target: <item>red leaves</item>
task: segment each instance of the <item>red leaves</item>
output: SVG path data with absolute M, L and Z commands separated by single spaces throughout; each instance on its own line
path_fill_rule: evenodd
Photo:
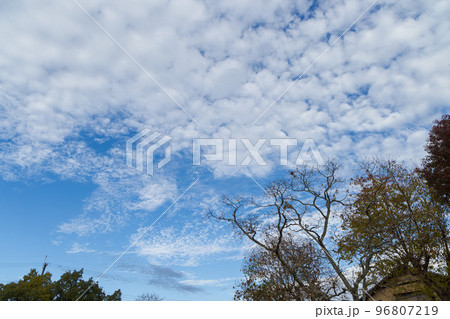
M 425 149 L 429 155 L 422 161 L 423 167 L 422 173 L 429 185 L 435 190 L 437 197 L 442 203 L 449 204 L 450 200 L 450 115 L 443 115 L 440 121 L 435 121 L 435 124 L 430 131 L 428 140 Z

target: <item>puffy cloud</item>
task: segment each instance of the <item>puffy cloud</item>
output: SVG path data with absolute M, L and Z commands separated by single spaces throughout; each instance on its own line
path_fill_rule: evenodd
M 269 105 L 283 93 L 372 2 L 354 0 L 281 2 L 268 0 L 261 4 L 250 1 L 134 1 L 128 2 L 99 0 L 79 2 L 201 125 L 196 125 L 158 85 L 72 1 L 47 0 L 38 2 L 19 1 L 0 3 L 0 38 L 9 44 L 0 47 L 0 173 L 3 179 L 38 178 L 49 179 L 48 172 L 65 179 L 91 181 L 98 187 L 87 201 L 85 213 L 59 227 L 61 232 L 82 234 L 112 230 L 128 221 L 129 212 L 152 211 L 172 198 L 179 188 L 173 174 L 166 179 L 148 179 L 125 169 L 122 147 L 127 138 L 144 127 L 172 136 L 173 156 L 189 161 L 192 139 L 197 137 L 248 138 L 254 143 L 259 138 L 275 138 L 285 136 L 298 139 L 313 138 L 323 157 L 339 157 L 350 163 L 368 156 L 378 155 L 416 161 L 424 155 L 422 147 L 432 120 L 448 109 L 449 92 L 448 61 L 450 42 L 448 37 L 450 5 L 447 1 L 416 1 L 407 3 L 389 0 L 380 1 L 354 26 L 290 89 L 255 124 L 251 125 Z M 207 162 L 203 165 L 213 171 L 215 177 L 244 176 L 249 173 L 262 177 L 276 169 L 277 148 L 265 148 L 268 166 L 231 167 L 225 162 Z M 237 156 L 246 157 L 242 144 Z

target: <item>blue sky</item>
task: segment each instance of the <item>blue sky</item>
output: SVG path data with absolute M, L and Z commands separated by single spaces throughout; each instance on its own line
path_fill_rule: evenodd
M 204 218 L 206 208 L 217 207 L 222 194 L 262 195 L 262 191 L 252 178 L 263 184 L 286 173 L 286 167 L 280 166 L 277 149 L 268 146 L 269 139 L 291 138 L 299 141 L 289 158 L 291 164 L 306 139 L 312 139 L 323 158 L 339 158 L 345 174 L 353 174 L 359 160 L 369 157 L 393 158 L 415 165 L 424 155 L 423 147 L 432 121 L 449 111 L 450 2 L 446 1 L 362 1 L 358 0 L 314 1 L 149 1 L 72 1 L 41 0 L 37 1 L 1 1 L 0 7 L 0 77 L 0 282 L 17 280 L 32 267 L 40 267 L 46 254 L 50 263 L 49 270 L 57 277 L 66 270 L 84 268 L 88 276 L 97 277 L 150 225 L 176 201 L 167 212 L 99 281 L 110 292 L 121 287 L 125 300 L 133 300 L 143 292 L 155 292 L 168 300 L 231 300 L 233 295 L 233 286 L 240 277 L 242 258 L 251 245 L 236 237 L 227 226 Z M 150 177 L 125 164 L 125 142 L 144 128 L 170 136 L 171 161 Z M 236 139 L 238 165 L 229 165 L 224 161 L 202 161 L 202 165 L 192 165 L 192 142 L 198 138 L 215 138 L 225 140 Z M 254 144 L 261 138 L 268 139 L 261 150 L 267 165 L 240 165 L 247 154 L 241 139 L 249 139 Z M 224 158 L 234 154 L 225 146 Z M 182 196 L 183 192 L 197 179 L 196 183 Z M 291 86 L 306 71 L 305 75 Z

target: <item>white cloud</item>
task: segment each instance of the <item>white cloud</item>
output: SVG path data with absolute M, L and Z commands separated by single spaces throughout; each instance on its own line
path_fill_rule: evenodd
M 169 199 L 173 200 L 176 193 L 176 185 L 164 180 L 157 183 L 149 184 L 145 185 L 139 192 L 139 200 L 135 205 L 131 204 L 133 209 L 142 209 L 147 211 L 151 211 L 163 204 Z
M 65 252 L 69 254 L 86 253 L 91 253 L 96 252 L 96 250 L 90 249 L 89 249 L 87 244 L 73 243 L 73 244 L 70 250 L 69 250 Z
M 0 38 L 9 44 L 0 47 L 0 173 L 3 179 L 44 178 L 49 171 L 63 179 L 90 181 L 99 186 L 87 201 L 85 213 L 60 226 L 61 232 L 82 234 L 111 231 L 128 220 L 130 212 L 151 211 L 173 198 L 178 188 L 174 177 L 151 181 L 124 168 L 121 146 L 134 132 L 144 127 L 172 136 L 172 148 L 175 157 L 187 155 L 193 137 L 242 138 L 258 139 L 285 136 L 300 139 L 313 138 L 325 158 L 336 156 L 349 163 L 368 156 L 378 155 L 417 161 L 424 155 L 422 147 L 432 120 L 448 109 L 450 97 L 448 72 L 450 3 L 444 0 L 407 2 L 383 0 L 338 42 L 254 126 L 249 126 L 369 5 L 372 1 L 322 1 L 313 12 L 307 10 L 313 1 L 280 2 L 268 0 L 261 4 L 250 1 L 152 1 L 134 0 L 130 2 L 98 0 L 80 2 L 200 123 L 199 128 L 158 88 L 148 76 L 71 1 L 48 0 L 39 2 L 21 1 L 0 4 Z M 249 174 L 246 167 L 230 167 L 223 163 L 206 163 L 217 178 Z M 270 159 L 266 167 L 250 166 L 249 171 L 256 176 L 268 175 L 276 166 L 274 160 L 277 148 L 264 150 Z
M 138 172 L 131 168 L 124 168 L 122 164 L 115 163 L 110 165 L 105 164 L 102 168 L 102 172 L 97 172 L 92 176 L 92 180 L 97 187 L 86 201 L 83 214 L 80 215 L 58 226 L 58 231 L 67 234 L 89 235 L 98 232 L 106 233 L 119 229 L 124 226 L 133 214 L 144 217 L 169 201 L 174 200 L 177 193 L 177 188 L 174 180 L 167 176 L 159 177 L 152 177 Z
M 136 245 L 136 251 L 139 256 L 146 257 L 151 264 L 179 265 L 180 266 L 197 266 L 200 262 L 204 262 L 209 259 L 226 258 L 236 255 L 240 255 L 245 248 L 242 243 L 236 240 L 230 232 L 224 232 L 222 225 L 213 225 L 206 221 L 197 221 L 188 223 L 181 227 L 167 227 L 157 231 L 153 229 L 148 232 Z M 142 233 L 143 229 L 138 229 L 137 233 L 131 238 L 131 242 Z

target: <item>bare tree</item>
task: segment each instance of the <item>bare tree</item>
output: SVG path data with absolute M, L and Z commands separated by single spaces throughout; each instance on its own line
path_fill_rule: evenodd
M 332 222 L 338 219 L 338 213 L 344 208 L 348 192 L 342 189 L 345 185 L 344 180 L 338 176 L 339 166 L 336 161 L 328 161 L 324 166 L 312 167 L 300 167 L 290 172 L 290 177 L 285 179 L 274 182 L 265 189 L 266 193 L 263 198 L 240 198 L 232 199 L 225 197 L 223 201 L 225 206 L 223 211 L 218 213 L 210 211 L 210 216 L 216 219 L 226 221 L 232 224 L 237 231 L 257 245 L 275 256 L 283 267 L 289 271 L 298 286 L 307 292 L 312 300 L 330 300 L 348 292 L 354 300 L 359 300 L 361 296 L 360 285 L 367 275 L 363 273 L 356 277 L 346 272 L 345 267 L 340 264 L 342 260 L 337 252 L 336 244 L 330 236 L 331 230 L 336 227 Z M 293 234 L 302 236 L 314 244 L 321 250 L 340 282 L 340 285 L 332 285 L 333 289 L 324 290 L 320 287 L 312 285 L 298 276 L 298 272 L 292 268 L 282 251 L 283 242 L 286 237 Z M 370 263 L 370 259 L 363 262 Z
M 312 243 L 304 240 L 299 240 L 290 236 L 285 236 L 280 247 L 280 254 L 282 258 L 289 266 L 288 268 L 282 265 L 279 259 L 274 253 L 259 246 L 255 247 L 249 256 L 244 259 L 244 266 L 242 270 L 245 276 L 237 285 L 235 295 L 235 300 L 267 301 L 308 300 L 319 300 L 323 299 L 324 295 L 329 296 L 331 291 L 336 291 L 337 283 L 336 278 L 334 280 L 328 263 L 322 251 L 318 250 Z M 266 245 L 272 247 L 276 244 L 276 239 L 266 242 Z M 301 287 L 297 282 L 296 279 L 304 283 Z M 292 272 L 296 274 L 296 278 L 292 274 Z M 322 293 L 317 294 L 318 291 Z

